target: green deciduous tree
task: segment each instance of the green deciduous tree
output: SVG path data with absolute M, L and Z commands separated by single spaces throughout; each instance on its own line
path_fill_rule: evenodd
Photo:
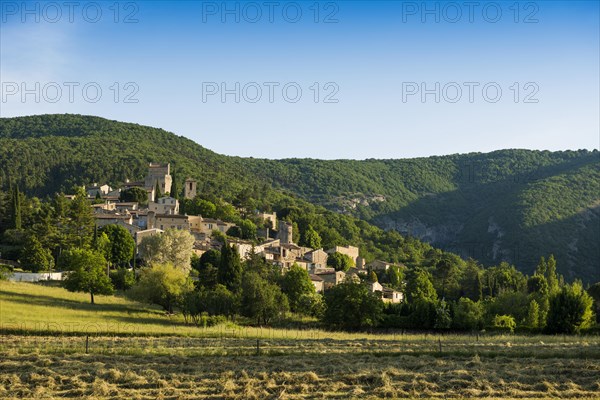
M 588 294 L 593 298 L 595 306 L 595 311 L 597 320 L 600 324 L 600 282 L 597 282 L 589 287 L 587 290 Z
M 538 293 L 541 295 L 545 296 L 549 294 L 548 284 L 546 279 L 544 275 L 538 274 L 536 273 L 528 279 L 527 284 L 527 289 L 528 293 Z
M 448 297 L 455 298 L 458 294 L 458 289 L 459 285 L 458 282 L 460 267 L 462 260 L 457 256 L 445 253 L 435 265 L 435 279 L 436 285 L 442 298 Z
M 140 204 L 140 205 L 144 205 L 148 203 L 148 193 L 145 189 L 138 187 L 133 187 L 122 191 L 119 196 L 119 200 L 122 202 L 136 202 Z
M 241 238 L 247 240 L 255 240 L 257 236 L 257 227 L 255 223 L 248 219 L 242 219 L 244 220 L 240 221 L 239 226 L 241 230 Z
M 308 247 L 314 249 L 318 249 L 322 247 L 322 241 L 320 236 L 318 232 L 309 224 L 307 228 L 301 236 L 300 241 L 300 245 Z
M 461 297 L 467 297 L 474 301 L 482 300 L 483 296 L 482 271 L 482 267 L 473 259 L 469 258 L 466 263 L 465 269 L 463 270 L 460 282 Z
M 439 307 L 437 300 L 430 298 L 417 298 L 408 305 L 410 312 L 410 324 L 413 329 L 433 329 L 436 325 L 436 321 L 438 317 Z
M 287 297 L 282 292 L 278 285 L 274 284 L 263 278 L 257 272 L 247 272 L 244 276 L 242 287 L 242 295 L 241 308 L 243 315 L 256 320 L 258 324 L 267 324 L 275 318 L 282 316 L 289 308 Z
M 193 199 L 184 199 L 182 202 L 182 209 L 186 214 L 191 215 L 200 215 L 206 218 L 216 218 L 217 208 L 215 204 L 198 196 Z
M 551 297 L 549 310 L 547 320 L 546 331 L 553 333 L 575 333 L 584 328 L 590 327 L 593 323 L 593 309 L 592 311 L 593 300 L 583 288 L 581 283 L 577 281 L 570 285 L 566 285 Z
M 323 321 L 327 326 L 346 329 L 361 329 L 375 327 L 378 325 L 383 317 L 383 303 L 377 295 L 369 291 L 367 287 L 361 283 L 349 282 L 344 282 L 329 289 L 325 294 L 326 309 L 323 317 Z
M 204 253 L 199 257 L 192 258 L 192 268 L 198 271 L 198 281 L 199 285 L 208 288 L 212 288 L 216 286 L 218 282 L 218 271 L 221 260 L 221 254 L 219 250 L 211 249 Z
M 127 229 L 118 225 L 107 225 L 100 230 L 106 235 L 109 241 L 108 252 L 108 260 L 112 265 L 121 266 L 127 265 L 134 255 L 135 243 L 133 238 Z
M 431 274 L 421 268 L 416 267 L 408 270 L 407 276 L 406 295 L 408 301 L 413 302 L 419 300 L 437 300 L 437 294 L 433 286 Z
M 398 266 L 392 265 L 386 273 L 387 282 L 390 287 L 396 289 L 402 289 L 402 284 L 404 279 L 404 275 Z
M 514 317 L 507 315 L 495 315 L 492 321 L 492 327 L 497 330 L 509 332 L 513 334 L 516 327 L 516 323 Z
M 453 327 L 462 330 L 474 330 L 481 329 L 483 322 L 483 305 L 479 302 L 474 302 L 467 298 L 461 298 L 456 305 L 454 312 Z
M 142 240 L 139 246 L 139 251 L 141 257 L 147 265 L 169 263 L 189 274 L 191 267 L 191 257 L 195 240 L 193 236 L 190 232 L 183 230 L 168 229 L 163 234 L 145 237 Z
M 110 272 L 110 278 L 112 282 L 115 289 L 122 290 L 127 290 L 134 286 L 136 282 L 134 272 L 125 268 L 119 268 L 116 270 Z
M 52 269 L 54 265 L 54 260 L 50 250 L 43 247 L 39 240 L 35 236 L 31 234 L 27 236 L 20 261 L 23 267 L 33 272 L 48 271 Z
M 228 317 L 234 316 L 239 307 L 239 296 L 235 295 L 224 286 L 217 284 L 213 289 L 200 290 L 200 297 L 202 304 L 202 311 L 206 312 L 210 315 L 224 315 Z
M 64 281 L 64 285 L 67 290 L 72 291 L 86 292 L 90 294 L 91 303 L 94 304 L 94 294 L 103 294 L 108 295 L 114 292 L 113 286 L 109 277 L 106 273 L 106 260 L 101 254 L 95 251 L 84 249 L 72 249 L 64 253 L 61 257 L 61 264 L 64 269 L 70 271 Z
M 308 315 L 312 314 L 314 310 L 305 307 L 310 306 L 311 301 L 316 295 L 315 288 L 307 271 L 296 264 L 294 264 L 286 274 L 281 278 L 281 288 L 288 298 L 291 311 Z
M 497 296 L 503 292 L 507 291 L 511 291 L 515 292 L 524 290 L 527 285 L 527 280 L 525 276 L 512 265 L 502 261 L 498 266 L 491 267 L 485 270 L 484 275 L 485 276 L 484 281 L 487 287 L 487 294 L 492 297 Z
M 133 287 L 130 291 L 130 295 L 137 300 L 161 306 L 167 312 L 172 313 L 175 306 L 181 305 L 185 294 L 193 290 L 193 284 L 186 272 L 179 268 L 167 263 L 168 264 L 157 264 L 147 267 L 141 269 L 138 282 Z
M 347 255 L 337 252 L 333 252 L 335 253 L 329 255 L 327 259 L 327 265 L 331 267 L 335 268 L 336 271 L 346 271 L 355 265 L 353 259 Z

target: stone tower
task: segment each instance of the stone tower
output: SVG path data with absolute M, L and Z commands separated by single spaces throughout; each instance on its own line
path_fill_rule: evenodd
M 284 221 L 279 221 L 278 238 L 282 244 L 288 244 L 293 243 L 293 227 L 291 223 Z
M 170 174 L 170 164 L 150 163 L 148 169 L 148 173 L 145 179 L 145 187 L 149 189 L 155 187 L 157 181 L 160 187 L 161 194 L 170 193 L 172 184 L 172 178 Z
M 196 197 L 197 191 L 197 181 L 193 179 L 189 178 L 185 181 L 184 193 L 184 197 L 187 199 L 193 199 Z

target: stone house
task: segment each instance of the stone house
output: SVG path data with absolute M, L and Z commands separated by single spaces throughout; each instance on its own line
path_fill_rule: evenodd
M 317 293 L 323 293 L 324 289 L 324 280 L 319 276 L 314 274 L 310 274 L 310 279 L 314 286 Z
M 379 260 L 375 260 L 367 264 L 367 268 L 369 268 L 375 271 L 386 271 L 394 264 Z
M 124 213 L 132 211 L 136 211 L 140 208 L 137 202 L 120 202 L 114 204 L 115 210 L 120 213 Z
M 327 262 L 328 254 L 322 249 L 318 249 L 309 251 L 304 254 L 304 258 L 310 262 L 313 268 L 323 268 L 327 266 Z
M 326 251 L 328 254 L 332 254 L 336 252 L 347 255 L 348 256 L 354 261 L 355 265 L 358 265 L 359 254 L 359 250 L 357 247 L 348 245 L 349 246 L 336 246 Z
M 157 214 L 179 214 L 179 201 L 172 197 L 167 197 L 163 196 L 155 201 L 156 202 L 152 201 L 148 203 L 148 210 L 156 213 Z
M 86 188 L 87 196 L 93 198 L 94 198 L 99 194 L 102 196 L 107 195 L 110 191 L 111 193 L 112 189 L 109 185 L 105 184 L 103 185 L 99 185 L 96 183 L 94 183 L 93 186 Z
M 277 217 L 275 212 L 271 213 L 257 213 L 257 217 L 258 217 L 264 221 L 269 224 L 269 229 L 274 230 L 278 229 L 277 228 Z
M 184 215 L 162 214 L 155 214 L 152 212 L 148 212 L 148 228 L 157 228 L 163 230 L 171 229 L 184 230 L 190 231 L 188 216 Z
M 120 222 L 123 222 L 130 225 L 133 225 L 133 218 L 131 214 L 106 213 L 99 213 L 95 215 L 96 225 L 100 228 L 107 225 L 116 224 Z
M 388 287 L 384 286 L 383 285 L 382 298 L 383 302 L 391 303 L 395 304 L 400 303 L 403 301 L 403 293 Z
M 335 271 L 331 272 L 321 272 L 314 274 L 322 278 L 324 282 L 324 291 L 330 288 L 343 282 L 346 276 L 345 272 L 341 271 Z

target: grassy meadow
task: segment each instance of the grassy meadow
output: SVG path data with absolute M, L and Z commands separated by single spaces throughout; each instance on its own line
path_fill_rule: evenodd
M 68 292 L 63 289 L 35 284 L 0 282 L 0 399 L 44 398 L 141 399 L 320 399 L 419 398 L 544 399 L 549 398 L 600 399 L 600 336 L 524 336 L 416 335 L 349 333 L 240 327 L 230 324 L 208 328 L 200 328 L 184 324 L 180 316 L 167 316 L 160 310 L 116 296 L 97 296 L 97 305 L 90 305 L 88 295 Z

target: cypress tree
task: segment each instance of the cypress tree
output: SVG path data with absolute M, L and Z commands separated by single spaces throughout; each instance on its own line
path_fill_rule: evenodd
M 242 267 L 240 257 L 236 247 L 233 247 L 226 243 L 224 243 L 221 249 L 221 258 L 218 273 L 218 282 L 222 284 L 235 293 L 240 289 L 242 280 Z
M 156 181 L 155 192 L 155 202 L 158 198 L 162 197 L 162 192 L 161 194 L 160 186 L 158 180 Z
M 177 185 L 177 180 L 175 177 L 175 175 L 173 175 L 173 180 L 171 188 L 170 196 L 178 200 L 179 198 L 179 189 Z
M 16 186 L 14 191 L 13 192 L 13 220 L 14 228 L 18 230 L 22 229 L 21 207 L 20 195 L 19 191 L 18 186 Z

